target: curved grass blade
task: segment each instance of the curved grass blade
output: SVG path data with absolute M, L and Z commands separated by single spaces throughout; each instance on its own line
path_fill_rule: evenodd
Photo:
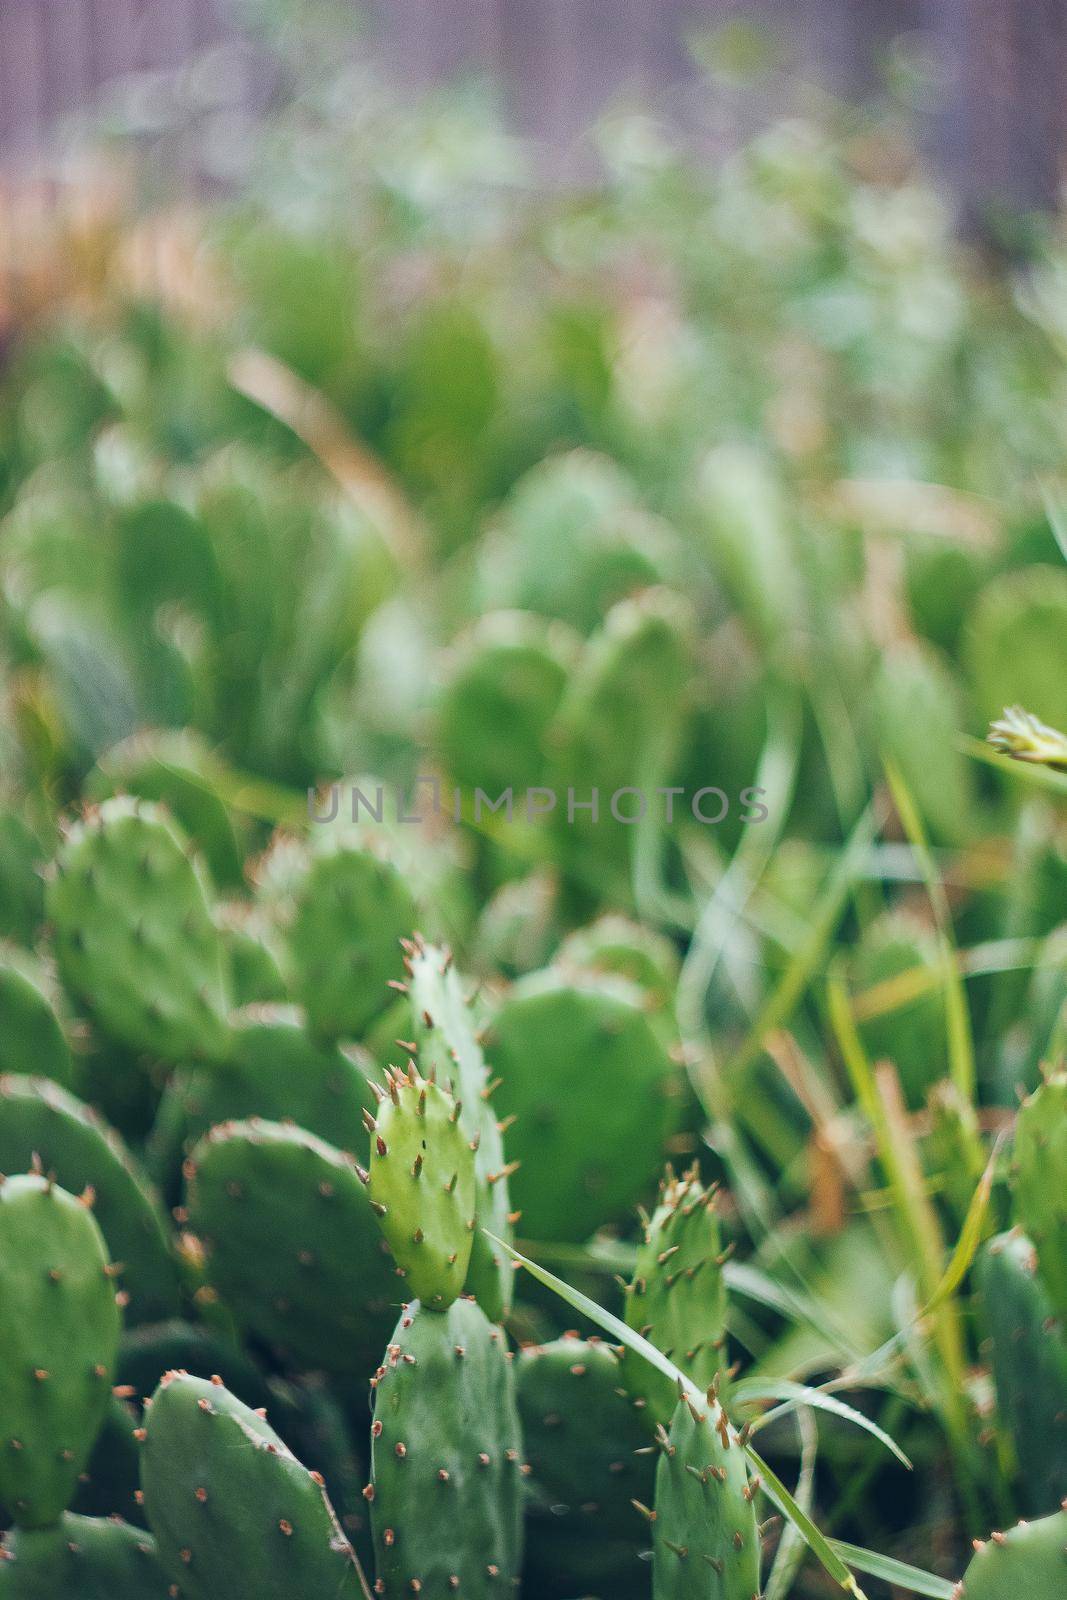
M 859 1570 L 895 1586 L 934 1600 L 954 1600 L 959 1588 L 949 1581 L 909 1565 L 839 1540 L 830 1540 L 831 1545 L 841 1557 Z
M 826 1391 L 786 1379 L 766 1380 L 755 1378 L 734 1383 L 730 1392 L 739 1403 L 758 1403 L 764 1401 L 779 1401 L 783 1403 L 763 1415 L 755 1425 L 757 1429 L 802 1407 L 825 1411 L 862 1429 L 877 1439 L 908 1469 L 912 1468 L 912 1462 L 889 1434 L 870 1418 Z

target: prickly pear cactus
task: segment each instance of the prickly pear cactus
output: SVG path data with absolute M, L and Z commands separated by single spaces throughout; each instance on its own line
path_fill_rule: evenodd
M 0 1501 L 21 1528 L 36 1528 L 55 1522 L 69 1504 L 108 1404 L 121 1324 L 114 1283 L 105 1244 L 86 1201 L 75 1198 L 43 1176 L 29 1175 L 0 1180 L 0 1431 Z
M 386 1085 L 370 1135 L 368 1192 L 384 1236 L 410 1291 L 424 1305 L 441 1311 L 453 1302 L 464 1287 L 475 1227 L 475 1179 L 473 1146 L 458 1123 L 463 1108 L 432 1079 L 423 1078 L 413 1064 L 408 1072 L 386 1069 Z
M 66 1087 L 73 1083 L 74 1070 L 57 988 L 43 964 L 27 952 L 12 946 L 0 947 L 0 1072 L 25 1073 L 48 1078 Z
M 726 1347 L 726 1292 L 722 1269 L 725 1260 L 716 1208 L 716 1191 L 702 1187 L 696 1166 L 678 1179 L 668 1167 L 656 1210 L 644 1223 L 644 1240 L 639 1248 L 633 1281 L 628 1285 L 625 1312 L 628 1325 L 645 1337 L 701 1387 L 718 1382 L 718 1392 L 726 1401 L 729 1360 Z M 677 1405 L 676 1385 L 627 1348 L 621 1358 L 623 1380 L 650 1425 L 669 1423 Z
M 238 1600 L 291 1600 L 298 1596 L 357 1600 L 364 1592 L 356 1558 L 338 1524 L 319 1478 L 300 1464 L 260 1413 L 250 1410 L 221 1384 L 174 1372 L 163 1379 L 147 1410 L 141 1470 L 145 1507 L 164 1567 L 189 1600 L 218 1600 L 223 1594 Z
M 674 997 L 680 965 L 676 947 L 668 937 L 616 913 L 608 913 L 587 926 L 575 930 L 564 939 L 556 952 L 555 963 L 560 969 L 599 974 L 614 974 L 625 979 L 643 991 L 657 1010 L 669 1005 Z
M 1058 1507 L 1067 1481 L 1067 1342 L 1038 1274 L 1036 1254 L 1030 1241 L 1018 1232 L 998 1236 L 987 1244 L 978 1260 L 977 1277 L 982 1323 L 990 1339 L 998 1415 L 1014 1442 L 1022 1503 L 1029 1514 L 1040 1515 Z
M 187 1162 L 189 1224 L 205 1246 L 207 1279 L 246 1328 L 305 1365 L 365 1378 L 373 1369 L 404 1292 L 354 1159 L 299 1129 L 252 1120 L 213 1128 Z
M 357 1047 L 343 1046 L 312 1037 L 298 1008 L 285 1006 L 254 1006 L 232 1014 L 232 1045 L 226 1062 L 177 1070 L 168 1081 L 149 1142 L 152 1172 L 170 1198 L 184 1157 L 214 1125 L 256 1117 L 277 1122 L 289 1121 L 356 1157 L 366 1146 L 366 1117 L 377 1104 L 369 1082 L 374 1063 Z
M 229 998 L 220 937 L 212 920 L 205 886 L 190 856 L 190 844 L 164 812 L 152 804 L 122 797 L 107 801 L 72 826 L 61 849 L 47 897 L 47 911 L 54 924 L 56 954 L 64 981 L 85 1001 L 106 1031 L 130 1046 L 173 1060 L 224 1055 L 226 1047 Z
M 497 1009 L 485 1046 L 501 1084 L 497 1099 L 498 1110 L 515 1122 L 508 1132 L 508 1155 L 520 1164 L 511 1184 L 512 1200 L 521 1213 L 523 1234 L 532 1239 L 582 1241 L 601 1225 L 624 1218 L 647 1191 L 662 1160 L 665 1142 L 676 1125 L 681 1087 L 679 1073 L 648 1019 L 640 993 L 619 979 L 568 979 L 550 971 L 519 981 Z
M 442 1314 L 413 1303 L 405 1308 L 376 1378 L 372 1435 L 371 1511 L 379 1595 L 391 1598 L 417 1594 L 424 1600 L 447 1600 L 458 1593 L 472 1600 L 493 1600 L 517 1587 L 522 1557 L 522 1456 L 511 1363 L 502 1329 L 490 1323 L 473 1299 L 461 1298 Z
M 1036 1248 L 1039 1270 L 1057 1316 L 1067 1324 L 1067 1072 L 1053 1072 L 1020 1109 L 1017 1120 L 1014 1155 L 1016 1213 L 1022 1227 Z
M 90 1108 L 47 1079 L 0 1076 L 0 1172 L 28 1171 L 36 1157 L 64 1188 L 73 1193 L 93 1192 L 93 1215 L 104 1237 L 111 1259 L 122 1266 L 119 1278 L 128 1325 L 176 1316 L 180 1302 L 178 1275 L 160 1206 L 120 1140 Z
M 601 1594 L 615 1596 L 641 1593 L 648 1586 L 647 1565 L 638 1557 L 648 1544 L 647 1533 L 631 1504 L 635 1500 L 647 1505 L 652 1500 L 655 1463 L 648 1449 L 648 1432 L 623 1389 L 618 1356 L 598 1338 L 585 1341 L 572 1334 L 546 1345 L 523 1350 L 515 1365 L 518 1405 L 530 1475 L 527 1481 L 529 1533 L 523 1584 L 539 1595 Z
M 1061 1511 L 1040 1520 L 1021 1524 L 1005 1533 L 995 1533 L 979 1546 L 957 1590 L 958 1600 L 1011 1600 L 1025 1596 L 1027 1600 L 1061 1600 L 1067 1589 L 1067 1511 Z
M 0 1544 L 0 1600 L 180 1600 L 182 1591 L 173 1586 L 158 1559 L 155 1542 L 148 1533 L 117 1520 L 66 1514 L 54 1526 L 26 1531 L 14 1530 Z
M 718 1402 L 711 1396 L 699 1409 L 688 1397 L 679 1400 L 668 1432 L 659 1432 L 661 1451 L 656 1474 L 653 1526 L 653 1600 L 760 1600 L 760 1545 L 754 1504 L 757 1482 L 749 1478 L 744 1450 Z
M 388 982 L 402 977 L 401 939 L 409 934 L 419 918 L 407 884 L 396 867 L 371 850 L 342 845 L 312 855 L 296 895 L 295 910 L 289 932 L 289 947 L 296 999 L 304 1006 L 311 1029 L 323 1037 L 359 1039 L 389 998 Z
M 544 783 L 547 768 L 546 735 L 561 699 L 581 642 L 565 625 L 521 612 L 503 612 L 484 615 L 454 648 L 454 657 L 438 710 L 438 744 L 448 774 L 469 791 L 472 803 L 475 790 L 482 789 L 492 802 L 509 788 L 518 793 Z
M 486 1232 L 510 1243 L 514 1223 L 510 1195 L 511 1166 L 505 1157 L 504 1130 L 494 1103 L 496 1081 L 490 1075 L 482 1045 L 482 1032 L 469 995 L 447 952 L 416 939 L 406 946 L 407 991 L 411 1008 L 411 1030 L 418 1060 L 423 1075 L 436 1072 L 440 1081 L 451 1083 L 461 1108 L 459 1126 L 475 1147 L 475 1227 L 466 1286 L 492 1321 L 500 1320 L 511 1306 L 513 1275 L 509 1258 L 486 1237 Z

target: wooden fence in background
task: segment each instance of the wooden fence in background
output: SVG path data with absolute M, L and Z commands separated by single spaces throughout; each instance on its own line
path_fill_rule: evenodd
M 542 138 L 548 163 L 568 149 L 604 103 L 621 88 L 638 91 L 654 104 L 664 96 L 677 103 L 694 83 L 694 65 L 684 42 L 689 31 L 747 14 L 774 28 L 789 47 L 797 74 L 842 96 L 864 94 L 876 80 L 878 62 L 889 41 L 902 32 L 921 36 L 939 75 L 938 107 L 924 119 L 929 153 L 969 197 L 1026 204 L 1051 202 L 1058 193 L 1067 146 L 1067 0 L 363 0 L 374 48 L 390 74 L 405 86 L 445 79 L 472 67 L 494 73 L 506 87 L 506 103 L 519 129 Z M 0 0 L 0 161 L 10 167 L 44 144 L 57 119 L 94 103 L 103 85 L 118 76 L 178 66 L 196 52 L 235 33 L 226 0 Z

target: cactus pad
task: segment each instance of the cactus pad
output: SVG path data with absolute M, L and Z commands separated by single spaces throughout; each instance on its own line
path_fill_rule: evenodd
M 104 1241 L 87 1205 L 43 1177 L 29 1174 L 0 1181 L 0 1450 L 0 1500 L 20 1527 L 39 1527 L 56 1520 L 70 1502 L 108 1404 L 120 1330 L 120 1315 Z
M 0 1079 L 0 1173 L 28 1170 L 36 1157 L 66 1190 L 77 1194 L 90 1189 L 94 1197 L 93 1212 L 113 1260 L 121 1264 L 120 1286 L 125 1291 L 126 1322 L 133 1324 L 175 1316 L 179 1305 L 179 1283 L 161 1210 L 118 1137 L 88 1107 L 48 1080 L 3 1075 Z
M 372 1522 L 377 1568 L 377 1593 L 388 1598 L 418 1594 L 421 1600 L 450 1600 L 456 1593 L 470 1600 L 495 1600 L 517 1588 L 522 1550 L 521 1485 L 521 1443 L 511 1363 L 501 1328 L 491 1325 L 475 1301 L 463 1297 L 442 1314 L 412 1303 L 403 1313 L 376 1379 L 372 1447 Z
M 425 1305 L 441 1311 L 463 1290 L 475 1227 L 475 1190 L 474 1151 L 458 1122 L 463 1107 L 431 1079 L 424 1079 L 413 1066 L 407 1074 L 387 1068 L 386 1087 L 370 1138 L 368 1190 L 384 1236 L 414 1295 Z
M 678 1401 L 669 1433 L 660 1432 L 661 1455 L 657 1466 L 653 1528 L 654 1600 L 760 1600 L 760 1545 L 754 1506 L 756 1483 L 749 1478 L 744 1450 L 716 1400 L 712 1396 L 700 1410 L 686 1397 Z
M 1009 1532 L 995 1534 L 979 1546 L 957 1591 L 958 1600 L 1016 1600 L 1061 1600 L 1067 1589 L 1067 1511 L 1061 1511 L 1033 1523 L 1021 1523 Z
M 48 1078 L 69 1088 L 73 1080 L 73 1063 L 54 985 L 46 968 L 28 953 L 9 946 L 0 950 L 0 1072 L 27 1073 Z
M 1019 1110 L 1015 1135 L 1016 1203 L 1017 1218 L 1036 1248 L 1039 1268 L 1055 1312 L 1062 1322 L 1067 1323 L 1067 1072 L 1060 1071 L 1049 1076 Z
M 679 1179 L 668 1169 L 656 1211 L 645 1223 L 644 1238 L 638 1252 L 635 1274 L 627 1292 L 626 1321 L 703 1388 L 719 1378 L 719 1392 L 725 1397 L 726 1366 L 726 1298 L 721 1237 L 715 1208 L 716 1192 L 702 1188 L 696 1167 Z M 677 1405 L 676 1385 L 627 1348 L 621 1358 L 623 1381 L 652 1424 L 668 1425 Z
M 229 1006 L 221 940 L 213 923 L 204 884 L 190 857 L 190 844 L 160 808 L 123 797 L 107 801 L 71 828 L 58 858 L 56 876 L 49 886 L 47 907 L 55 926 L 56 953 L 64 980 L 89 1006 L 105 1030 L 121 1042 L 170 1060 L 223 1055 L 227 1041 L 226 1016 Z
M 356 1600 L 364 1593 L 356 1557 L 342 1533 L 317 1475 L 303 1468 L 260 1413 L 250 1410 L 221 1384 L 175 1373 L 166 1376 L 148 1406 L 141 1472 L 146 1510 L 164 1566 L 189 1600 L 292 1600 L 298 1596 Z
M 66 1515 L 55 1526 L 28 1531 L 16 1530 L 0 1544 L 0 1600 L 182 1600 L 182 1592 L 171 1584 L 157 1558 L 155 1542 L 149 1534 L 115 1519 Z
M 401 938 L 410 932 L 418 917 L 406 883 L 397 868 L 368 849 L 343 846 L 312 855 L 296 894 L 295 909 L 288 935 L 296 998 L 305 1008 L 312 1031 L 325 1037 L 359 1039 L 389 998 L 388 980 L 399 980 L 402 973 Z
M 494 1019 L 486 1047 L 501 1081 L 497 1108 L 516 1119 L 508 1137 L 509 1155 L 521 1164 L 511 1184 L 512 1200 L 522 1213 L 524 1235 L 532 1239 L 582 1241 L 603 1224 L 623 1218 L 646 1192 L 662 1159 L 665 1141 L 676 1123 L 680 1076 L 644 1012 L 641 994 L 620 980 L 566 980 L 548 971 L 520 981 L 503 1002 Z
M 362 1377 L 374 1370 L 403 1289 L 354 1160 L 307 1133 L 270 1122 L 223 1123 L 203 1140 L 187 1163 L 189 1218 L 205 1246 L 207 1278 L 242 1323 L 261 1338 L 289 1353 L 298 1363 Z

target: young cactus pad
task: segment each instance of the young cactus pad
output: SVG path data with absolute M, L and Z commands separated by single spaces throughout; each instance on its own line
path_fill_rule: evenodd
M 171 1584 L 157 1557 L 155 1541 L 149 1534 L 113 1518 L 86 1517 L 67 1514 L 53 1526 L 28 1531 L 13 1530 L 0 1545 L 0 1600 L 181 1600 L 181 1591 Z
M 679 1399 L 668 1434 L 660 1429 L 661 1453 L 657 1468 L 653 1524 L 653 1600 L 760 1600 L 760 1546 L 754 1503 L 757 1482 L 750 1481 L 743 1447 L 716 1399 L 711 1395 L 700 1410 L 687 1398 Z
M 515 1404 L 512 1368 L 502 1329 L 490 1323 L 473 1299 L 461 1298 L 443 1314 L 413 1303 L 404 1310 L 375 1381 L 372 1457 L 371 1506 L 378 1593 L 390 1600 L 417 1594 L 421 1600 L 494 1600 L 513 1591 L 519 1576 L 522 1549 L 521 1438 Z
M 166 1569 L 189 1600 L 358 1600 L 365 1593 L 356 1557 L 340 1529 L 318 1475 L 310 1472 L 294 1457 L 263 1416 L 236 1399 L 222 1384 L 171 1372 L 163 1380 L 147 1408 L 141 1472 L 146 1512 Z
M 1017 1217 L 1036 1248 L 1039 1269 L 1057 1317 L 1067 1324 L 1067 1071 L 1051 1074 L 1019 1110 L 1015 1137 L 1016 1205 Z
M 441 1311 L 452 1303 L 463 1289 L 475 1228 L 474 1147 L 458 1124 L 462 1107 L 432 1079 L 424 1079 L 413 1065 L 407 1073 L 387 1068 L 386 1086 L 370 1136 L 368 1191 L 385 1238 L 415 1297 L 427 1306 Z
M 189 843 L 163 811 L 152 804 L 121 797 L 107 801 L 71 827 L 60 853 L 47 898 L 47 911 L 54 924 L 56 953 L 64 981 L 87 1003 L 107 1033 L 124 1043 L 170 1060 L 220 1056 L 226 1051 L 229 998 L 220 936 L 213 922 L 204 884 L 191 858 Z
M 509 1167 L 505 1159 L 503 1134 L 493 1102 L 494 1086 L 485 1058 L 479 1025 L 470 999 L 448 953 L 417 938 L 405 945 L 407 988 L 411 1006 L 411 1027 L 423 1075 L 435 1072 L 441 1081 L 450 1083 L 461 1106 L 459 1126 L 475 1147 L 476 1219 L 466 1286 L 492 1321 L 501 1320 L 511 1305 L 512 1273 L 509 1259 L 486 1237 L 486 1231 L 509 1243 L 514 1221 L 510 1208 Z
M 1067 1590 L 1067 1511 L 1061 1511 L 1032 1523 L 1021 1523 L 1007 1533 L 995 1533 L 979 1546 L 957 1590 L 957 1600 L 1028 1600 L 1062 1600 Z
M 703 1388 L 717 1380 L 724 1400 L 726 1373 L 726 1293 L 722 1269 L 724 1262 L 714 1191 L 702 1188 L 696 1167 L 679 1179 L 668 1169 L 655 1212 L 645 1223 L 643 1243 L 639 1247 L 634 1277 L 628 1288 L 625 1311 L 627 1324 L 645 1337 Z M 625 1348 L 622 1358 L 623 1381 L 652 1424 L 668 1424 L 677 1404 L 677 1387 L 642 1358 Z
M 19 1526 L 33 1529 L 56 1521 L 70 1502 L 109 1401 L 121 1323 L 105 1242 L 85 1200 L 77 1199 L 45 1177 L 33 1174 L 0 1180 L 0 1432 L 0 1502 Z
M 221 1124 L 200 1143 L 186 1165 L 190 1225 L 205 1245 L 207 1277 L 240 1321 L 262 1339 L 289 1353 L 298 1363 L 365 1378 L 374 1368 L 403 1290 L 388 1253 L 355 1160 L 301 1130 L 267 1122 Z

